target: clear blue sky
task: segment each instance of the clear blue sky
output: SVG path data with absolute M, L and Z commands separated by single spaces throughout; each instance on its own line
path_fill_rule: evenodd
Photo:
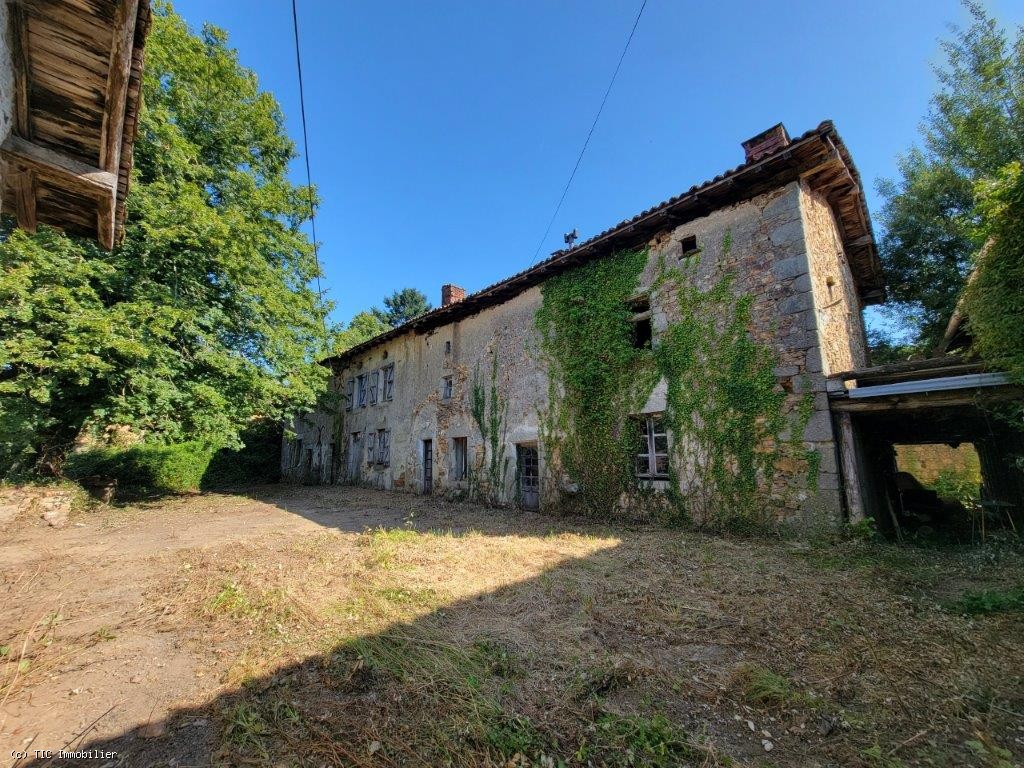
M 323 201 L 317 220 L 326 289 L 340 322 L 404 285 L 419 288 L 437 305 L 441 283 L 455 282 L 472 292 L 527 267 L 565 184 L 640 4 L 608 0 L 393 3 L 299 0 L 312 174 Z M 966 23 L 967 14 L 955 0 L 867 1 L 858 3 L 649 0 L 625 62 L 568 197 L 541 251 L 541 258 L 561 246 L 561 234 L 576 227 L 584 238 L 742 162 L 741 141 L 782 120 L 793 136 L 832 118 L 866 181 L 872 213 L 878 209 L 873 180 L 895 174 L 895 156 L 912 144 L 935 84 L 932 68 L 948 23 Z M 177 0 L 175 7 L 195 29 L 207 20 L 227 30 L 231 45 L 284 107 L 289 135 L 302 142 L 289 0 Z M 988 10 L 1009 27 L 1024 22 L 1024 4 L 990 0 Z M 295 180 L 305 180 L 301 159 L 292 166 Z

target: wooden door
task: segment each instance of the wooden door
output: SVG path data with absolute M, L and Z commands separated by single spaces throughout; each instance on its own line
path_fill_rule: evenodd
M 537 509 L 539 505 L 539 457 L 538 450 L 535 444 L 517 444 L 517 460 L 518 492 L 520 504 L 527 509 Z
M 362 433 L 357 432 L 352 434 L 350 440 L 348 463 L 348 479 L 352 482 L 357 482 L 360 478 L 360 473 L 362 454 Z
M 432 494 L 433 450 L 432 440 L 427 439 L 423 441 L 423 490 L 424 494 Z

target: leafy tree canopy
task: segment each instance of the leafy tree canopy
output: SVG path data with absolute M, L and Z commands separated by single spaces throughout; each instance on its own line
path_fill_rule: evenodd
M 397 327 L 429 311 L 433 308 L 423 293 L 415 288 L 406 288 L 394 292 L 383 300 L 385 309 L 374 308 L 372 312 L 377 318 L 391 327 Z
M 364 311 L 356 314 L 345 329 L 340 331 L 336 334 L 333 349 L 335 353 L 339 353 L 368 340 L 389 330 L 391 327 L 371 311 Z
M 979 180 L 996 177 L 1007 164 L 1024 158 L 1024 31 L 1018 30 L 1013 41 L 976 2 L 964 3 L 974 20 L 967 29 L 955 29 L 954 38 L 943 43 L 945 62 L 937 71 L 940 87 L 922 129 L 923 145 L 900 158 L 898 180 L 880 180 L 878 189 L 883 196 L 881 254 L 889 281 L 890 310 L 912 330 L 918 347 L 931 347 L 941 336 L 961 294 L 974 256 L 986 239 L 974 192 Z
M 283 417 L 312 404 L 325 385 L 327 370 L 316 362 L 324 353 L 326 306 L 309 286 L 319 272 L 311 243 L 299 229 L 308 214 L 308 189 L 290 184 L 286 172 L 296 150 L 284 132 L 282 112 L 272 95 L 260 90 L 254 73 L 240 65 L 223 32 L 209 25 L 195 35 L 167 3 L 159 3 L 147 47 L 140 121 L 124 243 L 112 253 L 45 228 L 33 236 L 4 229 L 0 250 L 0 476 L 37 467 L 57 471 L 62 457 L 82 430 L 126 423 L 151 442 L 197 440 L 219 445 L 236 445 L 239 431 L 253 416 Z
M 990 238 L 977 259 L 977 269 L 965 292 L 966 312 L 975 345 L 986 360 L 1007 371 L 1019 383 L 1024 384 L 1024 171 L 1020 162 L 1009 163 L 994 179 L 979 183 L 978 196 L 984 227 Z

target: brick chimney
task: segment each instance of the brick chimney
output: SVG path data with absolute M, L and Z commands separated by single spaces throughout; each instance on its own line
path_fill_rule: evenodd
M 463 300 L 466 296 L 466 290 L 460 287 L 452 284 L 443 284 L 441 290 L 441 306 L 444 307 Z
M 780 123 L 743 142 L 742 146 L 745 152 L 745 162 L 752 162 L 785 147 L 790 144 L 790 138 L 783 124 Z

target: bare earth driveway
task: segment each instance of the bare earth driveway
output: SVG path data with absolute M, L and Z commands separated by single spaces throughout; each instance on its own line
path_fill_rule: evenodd
M 206 494 L 81 513 L 62 531 L 23 517 L 0 532 L 0 765 L 261 766 L 536 765 L 976 766 L 1010 768 L 1024 761 L 1024 619 L 1019 609 L 991 610 L 983 595 L 1016 594 L 1024 582 L 1021 554 L 1008 547 L 933 552 L 854 542 L 805 543 L 732 539 L 649 526 L 612 525 L 348 488 L 264 487 L 244 495 Z M 35 752 L 63 748 L 92 754 L 67 759 Z

